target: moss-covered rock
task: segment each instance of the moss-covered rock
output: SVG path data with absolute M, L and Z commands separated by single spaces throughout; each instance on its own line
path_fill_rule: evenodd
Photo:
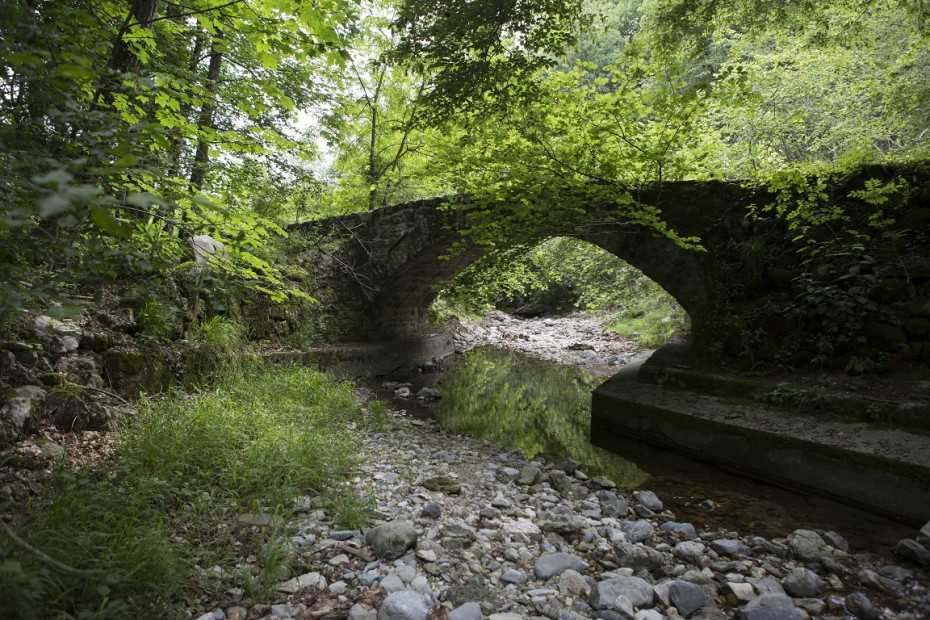
M 61 387 L 52 389 L 47 396 L 45 404 L 54 425 L 62 431 L 95 431 L 114 430 L 115 420 L 110 409 L 94 398 L 82 387 L 71 383 Z
M 130 397 L 136 397 L 140 392 L 153 393 L 165 390 L 172 385 L 175 379 L 174 373 L 164 358 L 158 354 L 134 350 L 110 350 L 105 353 L 103 357 L 104 372 L 112 388 L 123 396 Z

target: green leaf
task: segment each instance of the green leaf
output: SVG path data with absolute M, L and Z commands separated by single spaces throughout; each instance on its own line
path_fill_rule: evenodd
M 94 209 L 91 214 L 92 221 L 103 231 L 118 237 L 129 237 L 132 231 L 128 223 L 115 217 L 112 213 L 104 209 Z
M 73 176 L 64 169 L 57 169 L 42 175 L 37 175 L 32 177 L 31 180 L 38 185 L 49 187 L 56 189 L 68 184 L 73 180 Z
M 70 201 L 65 198 L 62 194 L 54 193 L 40 198 L 37 203 L 38 209 L 38 214 L 42 217 L 49 217 L 61 214 L 70 209 L 71 205 Z

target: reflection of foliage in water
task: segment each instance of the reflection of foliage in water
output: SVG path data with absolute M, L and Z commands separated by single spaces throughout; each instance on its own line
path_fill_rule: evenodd
M 649 475 L 629 461 L 591 445 L 588 439 L 590 427 L 590 393 L 602 380 L 575 368 L 533 359 L 505 350 L 486 347 L 473 350 L 458 360 L 441 384 L 442 399 L 432 409 L 432 413 L 445 429 L 520 449 L 528 459 L 541 455 L 557 462 L 570 457 L 582 463 L 587 470 L 606 474 L 623 487 L 632 488 L 644 483 Z

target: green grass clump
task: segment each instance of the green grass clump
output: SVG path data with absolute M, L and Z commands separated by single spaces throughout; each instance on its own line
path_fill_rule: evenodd
M 207 351 L 225 354 L 229 354 L 241 347 L 245 339 L 245 330 L 239 323 L 222 316 L 215 316 L 198 324 L 188 335 L 188 339 L 194 344 Z
M 219 565 L 234 573 L 236 516 L 247 511 L 286 515 L 293 497 L 324 494 L 347 522 L 360 523 L 369 501 L 357 498 L 342 482 L 359 463 L 348 424 L 363 421 L 347 387 L 312 369 L 242 365 L 229 367 L 209 394 L 175 396 L 159 402 L 142 402 L 140 415 L 119 432 L 117 462 L 72 473 L 60 473 L 45 494 L 12 526 L 22 542 L 0 532 L 0 617 L 85 618 L 148 617 L 176 612 L 183 595 L 209 588 L 198 569 Z M 257 578 L 246 570 L 239 585 L 251 593 L 268 591 L 286 560 L 280 552 L 286 531 L 271 527 L 256 540 Z
M 612 316 L 605 331 L 613 331 L 622 337 L 636 342 L 645 349 L 655 349 L 667 340 L 675 331 L 688 325 L 689 321 L 687 314 L 665 291 L 659 290 L 642 296 L 634 297 L 624 304 L 622 310 Z

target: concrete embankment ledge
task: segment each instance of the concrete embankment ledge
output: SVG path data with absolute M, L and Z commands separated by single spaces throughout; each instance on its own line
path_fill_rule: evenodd
M 591 443 L 610 449 L 611 437 L 633 438 L 686 453 L 699 459 L 786 487 L 817 493 L 877 512 L 921 523 L 930 518 L 930 432 L 919 425 L 865 421 L 854 406 L 847 415 L 836 405 L 819 410 L 804 405 L 782 406 L 750 399 L 752 380 L 741 379 L 729 394 L 724 381 L 714 380 L 704 382 L 713 387 L 701 389 L 696 371 L 684 382 L 676 368 L 670 375 L 676 379 L 663 386 L 655 383 L 669 360 L 662 352 L 648 361 L 638 360 L 597 388 L 592 397 Z M 883 404 L 884 410 L 915 411 L 914 404 Z M 912 415 L 905 415 L 901 421 L 914 419 Z

